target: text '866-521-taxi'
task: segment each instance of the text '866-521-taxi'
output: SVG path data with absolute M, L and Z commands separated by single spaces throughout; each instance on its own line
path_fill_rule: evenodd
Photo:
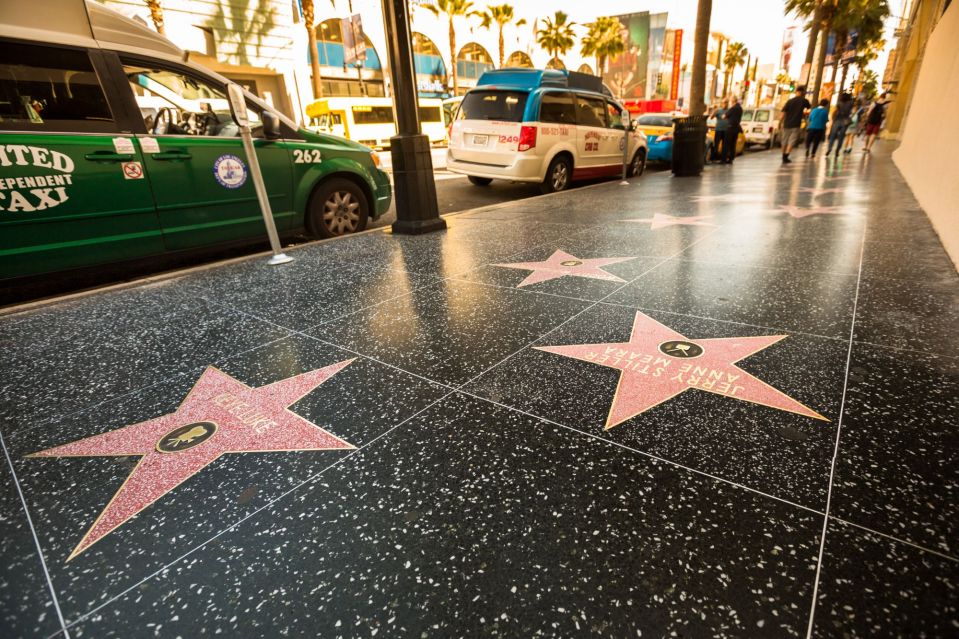
M 621 175 L 625 158 L 628 176 L 642 174 L 646 160 L 646 136 L 623 122 L 624 110 L 597 77 L 567 71 L 508 68 L 484 72 L 476 87 L 465 95 L 451 124 L 447 163 L 448 171 L 467 175 L 475 185 L 486 186 L 494 179 L 540 183 L 544 192 L 560 191 L 568 187 L 572 180 Z
M 0 285 L 41 278 L 52 273 L 263 240 L 266 235 L 238 125 L 232 120 L 227 93 L 228 80 L 188 60 L 183 51 L 148 28 L 94 2 L 59 0 L 51 14 L 24 2 L 0 2 Z M 336 136 L 313 133 L 303 129 L 252 94 L 244 94 L 256 150 L 278 230 L 287 235 L 305 231 L 322 238 L 360 230 L 387 210 L 392 196 L 389 178 L 368 148 Z

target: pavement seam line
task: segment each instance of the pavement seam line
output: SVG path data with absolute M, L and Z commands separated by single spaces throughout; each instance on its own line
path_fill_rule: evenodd
M 0 434 L 0 446 L 3 450 L 4 456 L 12 476 L 15 487 L 25 515 L 45 578 L 47 587 L 62 630 L 57 633 L 62 632 L 65 639 L 69 639 L 69 634 L 65 620 L 63 616 L 55 588 L 52 581 L 38 536 L 30 514 L 29 509 L 9 453 L 1 432 Z
M 843 422 L 845 415 L 845 406 L 854 344 L 855 326 L 859 295 L 861 288 L 862 272 L 867 224 L 863 229 L 860 246 L 859 265 L 856 289 L 853 302 L 853 311 L 849 334 L 849 338 L 842 396 L 837 423 L 835 441 L 827 487 L 826 503 L 815 575 L 806 635 L 807 639 L 812 639 L 814 627 L 818 593 L 830 514 L 832 495 L 836 468 L 840 447 Z
M 959 557 L 952 555 L 894 536 L 842 518 L 830 515 L 831 519 L 844 525 L 851 526 L 876 535 L 910 546 L 927 553 L 933 554 L 953 562 L 959 563 Z
M 651 459 L 688 472 L 692 474 L 701 475 L 720 483 L 735 487 L 822 516 L 825 512 L 759 490 L 717 475 L 685 465 L 637 448 L 562 423 L 516 407 L 511 406 L 465 390 L 458 390 L 458 392 L 488 403 L 516 412 L 590 438 Z

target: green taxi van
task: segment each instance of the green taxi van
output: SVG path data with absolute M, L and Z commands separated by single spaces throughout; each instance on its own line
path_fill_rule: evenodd
M 188 55 L 150 29 L 94 2 L 61 0 L 55 10 L 37 11 L 33 2 L 0 3 L 0 284 L 43 278 L 47 274 L 223 246 L 264 241 L 266 232 L 239 132 L 231 116 L 226 87 L 230 81 L 188 60 Z M 306 131 L 248 92 L 247 109 L 277 229 L 282 236 L 305 232 L 318 237 L 331 237 L 360 230 L 390 207 L 391 184 L 371 150 L 348 139 Z

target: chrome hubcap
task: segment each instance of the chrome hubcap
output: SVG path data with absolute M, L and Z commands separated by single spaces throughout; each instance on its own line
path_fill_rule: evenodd
M 360 220 L 359 202 L 349 191 L 336 191 L 330 195 L 324 204 L 323 217 L 324 224 L 330 232 L 336 235 L 356 231 Z
M 552 185 L 554 190 L 562 190 L 566 185 L 568 177 L 568 170 L 566 165 L 561 163 L 555 166 L 552 177 Z

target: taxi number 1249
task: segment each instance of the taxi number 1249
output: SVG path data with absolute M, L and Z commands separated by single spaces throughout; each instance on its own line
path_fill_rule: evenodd
M 515 135 L 501 135 L 497 138 L 499 143 L 519 143 L 519 136 Z
M 293 157 L 293 161 L 298 164 L 315 163 L 321 162 L 321 154 L 320 150 L 314 149 L 292 149 Z

